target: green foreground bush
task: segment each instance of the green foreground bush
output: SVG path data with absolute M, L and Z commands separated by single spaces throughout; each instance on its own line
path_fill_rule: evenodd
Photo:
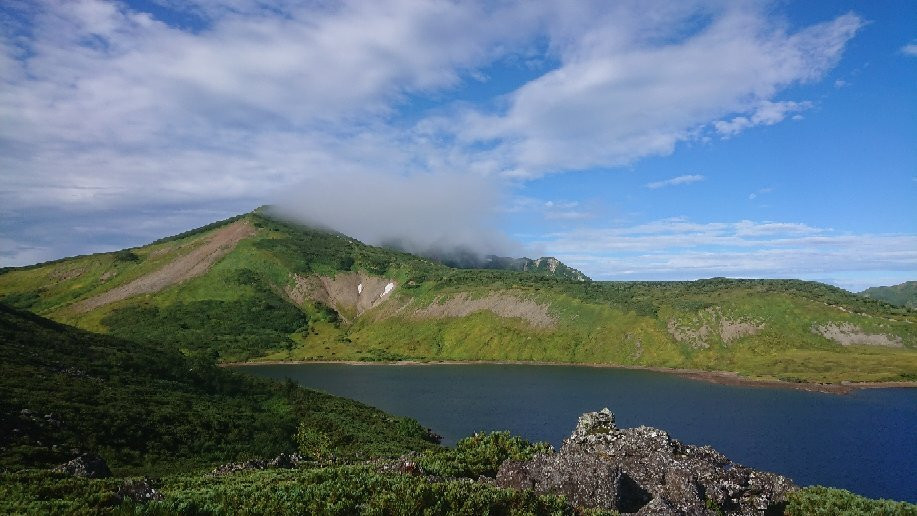
M 842 489 L 837 489 L 820 486 L 812 486 L 800 490 L 791 495 L 786 510 L 786 515 L 792 516 L 917 516 L 917 505 L 904 502 L 897 502 L 883 499 L 875 500 L 863 497 Z
M 28 471 L 11 474 L 0 474 L 0 513 L 9 514 L 89 513 L 154 515 L 169 514 L 217 515 L 222 514 L 318 514 L 341 515 L 361 514 L 374 515 L 454 514 L 467 515 L 494 514 L 547 514 L 562 515 L 575 513 L 560 496 L 538 496 L 530 491 L 513 491 L 462 480 L 452 480 L 432 483 L 421 477 L 378 473 L 368 466 L 337 466 L 325 468 L 294 470 L 266 470 L 218 477 L 206 476 L 171 477 L 158 482 L 164 499 L 156 502 L 142 503 L 119 499 L 117 492 L 120 481 L 111 479 L 99 480 L 78 479 L 44 471 Z
M 516 460 L 529 460 L 534 454 L 552 451 L 551 445 L 544 443 L 533 444 L 520 437 L 512 435 L 508 432 L 478 433 L 460 440 L 454 449 L 430 449 L 419 457 L 418 464 L 429 474 L 447 477 L 463 477 L 475 479 L 481 476 L 494 477 L 503 462 L 509 459 Z

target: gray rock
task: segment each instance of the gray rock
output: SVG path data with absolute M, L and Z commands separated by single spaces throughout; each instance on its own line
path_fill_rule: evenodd
M 266 469 L 267 465 L 267 462 L 263 460 L 254 459 L 238 463 L 229 463 L 218 466 L 210 474 L 214 476 L 219 476 L 246 471 L 261 470 Z
M 163 496 L 158 490 L 154 488 L 151 480 L 146 478 L 140 479 L 126 479 L 115 494 L 120 501 L 129 500 L 136 502 L 142 502 L 159 501 L 163 500 Z
M 498 486 L 519 489 L 533 488 L 536 492 L 564 494 L 575 506 L 616 510 L 625 513 L 694 515 L 724 513 L 729 514 L 754 515 L 781 510 L 787 494 L 796 489 L 792 481 L 779 475 L 755 470 L 734 463 L 711 447 L 684 445 L 671 437 L 663 430 L 647 427 L 620 429 L 615 425 L 614 415 L 606 408 L 599 412 L 583 414 L 573 432 L 557 453 L 540 454 L 527 461 L 507 461 L 501 467 L 495 480 Z
M 282 453 L 269 461 L 255 459 L 237 463 L 230 463 L 221 465 L 215 468 L 210 475 L 218 476 L 245 471 L 262 470 L 270 468 L 285 469 L 289 469 L 296 468 L 306 460 L 300 455 Z
M 111 476 L 111 472 L 106 463 L 103 459 L 97 456 L 83 454 L 64 464 L 55 467 L 54 471 L 65 473 L 74 476 L 89 478 L 106 478 Z
M 298 467 L 304 460 L 302 456 L 298 454 L 290 454 L 282 453 L 267 463 L 267 467 L 271 468 L 290 469 Z

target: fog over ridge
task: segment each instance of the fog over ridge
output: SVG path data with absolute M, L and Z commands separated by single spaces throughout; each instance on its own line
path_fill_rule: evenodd
M 503 191 L 498 179 L 474 175 L 461 175 L 449 173 L 417 173 L 409 175 L 383 175 L 364 172 L 350 172 L 346 174 L 322 174 L 286 191 L 273 206 L 277 214 L 302 223 L 339 232 L 369 244 L 393 248 L 443 261 L 472 262 L 488 255 L 520 256 L 524 250 L 522 245 L 497 228 Z

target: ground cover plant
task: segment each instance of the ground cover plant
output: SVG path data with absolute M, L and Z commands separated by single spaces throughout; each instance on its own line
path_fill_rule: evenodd
M 185 355 L 172 345 L 137 342 L 83 331 L 0 305 L 0 432 L 0 468 L 53 467 L 83 452 L 102 455 L 116 474 L 164 474 L 255 457 L 269 457 L 297 451 L 296 432 L 304 425 L 336 436 L 330 448 L 337 457 L 358 458 L 395 455 L 432 446 L 428 433 L 415 422 L 396 418 L 359 403 L 299 387 L 295 384 L 266 381 L 217 367 L 209 355 Z

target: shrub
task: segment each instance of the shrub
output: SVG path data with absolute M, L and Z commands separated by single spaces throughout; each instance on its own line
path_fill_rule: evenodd
M 841 489 L 837 489 L 820 486 L 811 486 L 792 493 L 789 498 L 785 514 L 792 516 L 842 516 L 846 515 L 917 516 L 917 505 L 904 502 L 896 502 L 883 499 L 877 500 L 869 499 Z
M 126 250 L 121 250 L 114 253 L 114 257 L 116 261 L 127 262 L 136 262 L 140 260 L 139 256 L 130 250 L 124 249 Z
M 423 454 L 418 462 L 424 470 L 435 475 L 451 477 L 463 477 L 476 478 L 480 476 L 495 476 L 501 464 L 508 459 L 517 460 L 527 460 L 537 453 L 547 453 L 553 451 L 548 443 L 532 443 L 518 436 L 514 436 L 507 431 L 487 433 L 478 433 L 460 440 L 454 449 L 439 449 L 431 450 Z

